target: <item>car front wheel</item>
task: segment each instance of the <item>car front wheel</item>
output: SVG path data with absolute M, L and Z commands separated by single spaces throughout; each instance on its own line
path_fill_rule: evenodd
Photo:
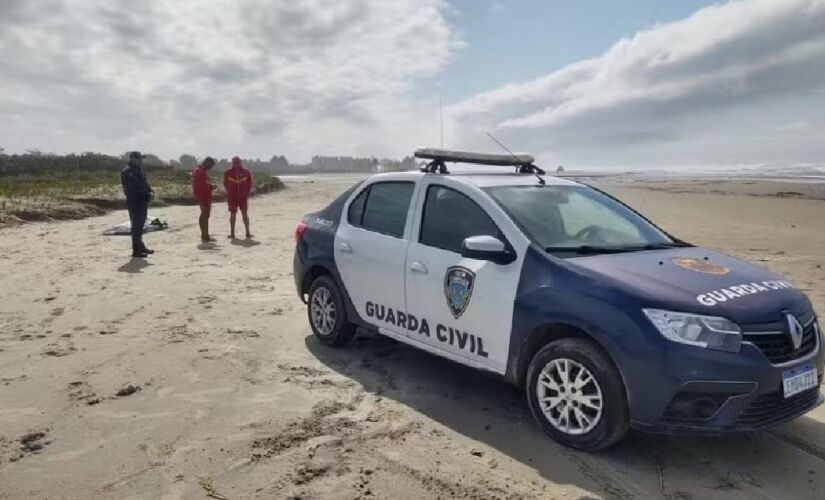
M 546 432 L 559 442 L 572 448 L 593 451 L 608 447 L 622 438 L 629 428 L 629 415 L 624 388 L 620 375 L 605 353 L 590 341 L 579 338 L 566 338 L 548 344 L 535 354 L 528 369 L 526 387 L 528 403 L 533 416 Z
M 314 280 L 310 287 L 307 308 L 309 321 L 314 334 L 322 343 L 333 346 L 344 346 L 351 341 L 357 328 L 348 321 L 342 296 L 334 280 L 329 275 L 323 275 Z

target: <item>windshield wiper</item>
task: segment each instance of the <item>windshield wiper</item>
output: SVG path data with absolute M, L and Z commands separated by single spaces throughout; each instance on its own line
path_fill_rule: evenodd
M 546 247 L 545 251 L 549 253 L 563 253 L 594 254 L 623 253 L 647 250 L 655 250 L 672 248 L 687 247 L 692 245 L 679 241 L 669 243 L 662 243 L 639 245 L 613 246 L 599 246 L 587 245 L 559 247 Z
M 590 254 L 615 253 L 620 253 L 637 250 L 637 247 L 606 247 L 587 245 L 582 245 L 580 246 L 556 247 L 546 247 L 545 251 L 549 253 L 567 253 Z
M 642 245 L 634 247 L 634 248 L 642 250 L 651 250 L 661 249 L 676 248 L 689 247 L 694 246 L 688 243 L 680 241 L 675 241 L 670 243 L 658 243 Z

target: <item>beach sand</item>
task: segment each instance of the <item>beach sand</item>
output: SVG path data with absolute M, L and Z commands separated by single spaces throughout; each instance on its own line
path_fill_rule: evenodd
M 288 189 L 252 200 L 254 243 L 228 242 L 224 206 L 216 205 L 211 223 L 221 238 L 215 246 L 200 245 L 195 207 L 163 208 L 171 229 L 145 237 L 157 254 L 144 263 L 129 260 L 129 238 L 99 236 L 104 229 L 124 221 L 125 211 L 80 221 L 30 224 L 0 230 L 0 498 L 135 499 L 215 498 L 390 499 L 666 498 L 671 499 L 747 498 L 818 499 L 825 498 L 825 406 L 770 433 L 744 437 L 674 438 L 633 433 L 616 447 L 598 454 L 576 453 L 552 442 L 534 425 L 520 393 L 498 379 L 379 337 L 362 337 L 349 349 L 326 348 L 314 340 L 292 282 L 293 230 L 302 213 L 322 206 L 346 187 L 346 181 L 290 182 Z M 665 182 L 600 185 L 682 239 L 754 261 L 784 275 L 810 296 L 819 312 L 825 312 L 825 202 L 810 196 L 782 195 L 776 191 L 799 192 L 804 188 L 785 183 L 777 189 L 758 183 Z

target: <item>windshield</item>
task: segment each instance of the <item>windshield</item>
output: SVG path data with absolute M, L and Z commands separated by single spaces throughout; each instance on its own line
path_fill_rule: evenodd
M 549 252 L 598 253 L 664 248 L 685 245 L 674 240 L 628 208 L 605 194 L 585 186 L 500 186 L 486 189 L 531 240 Z

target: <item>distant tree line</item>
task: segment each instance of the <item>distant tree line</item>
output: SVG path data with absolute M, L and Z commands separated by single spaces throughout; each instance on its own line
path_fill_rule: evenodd
M 59 155 L 30 150 L 23 154 L 6 154 L 0 147 L 0 175 L 25 175 L 58 174 L 69 175 L 75 172 L 118 171 L 127 163 L 128 153 L 117 156 L 88 152 L 79 154 Z M 245 165 L 252 170 L 274 174 L 333 172 L 368 172 L 410 170 L 416 167 L 415 159 L 409 156 L 401 161 L 389 159 L 367 158 L 358 158 L 345 156 L 335 157 L 327 157 L 315 156 L 309 164 L 292 164 L 282 155 L 274 155 L 269 160 L 253 159 L 242 159 Z M 155 154 L 146 154 L 144 165 L 148 171 L 168 168 L 190 170 L 197 166 L 199 159 L 192 154 L 183 154 L 176 160 L 164 161 Z M 226 158 L 217 160 L 217 168 L 221 170 L 229 167 L 230 161 Z
M 23 154 L 5 154 L 0 149 L 0 175 L 31 175 L 56 174 L 68 175 L 78 172 L 111 171 L 118 171 L 124 167 L 128 157 L 128 153 L 118 156 L 89 152 L 79 154 L 59 155 L 44 153 L 34 149 Z M 158 156 L 149 154 L 143 162 L 148 171 L 169 168 Z
M 241 159 L 245 166 L 253 170 L 274 173 L 281 171 L 288 171 L 290 165 L 287 159 L 281 155 L 275 155 L 268 162 L 259 158 L 255 159 Z M 190 170 L 196 167 L 203 158 L 198 159 L 196 156 L 189 154 L 183 154 L 177 160 L 173 159 L 168 162 L 169 166 L 178 169 Z M 216 168 L 220 170 L 228 168 L 231 163 L 229 159 L 225 158 L 216 159 Z
M 363 158 L 344 156 L 313 156 L 309 164 L 291 164 L 284 155 L 274 155 L 268 160 L 263 160 L 259 158 L 242 158 L 243 165 L 254 171 L 263 172 L 276 175 L 333 172 L 383 172 L 416 169 L 415 158 L 407 157 L 400 161 L 386 158 L 380 159 L 375 157 Z M 173 160 L 168 163 L 174 168 L 191 169 L 195 167 L 199 161 L 194 155 L 184 154 L 177 160 Z M 229 168 L 230 163 L 228 159 L 217 159 L 216 168 L 221 169 Z
M 47 154 L 33 151 L 25 154 L 0 155 L 0 174 L 4 175 L 27 174 L 35 175 L 51 173 L 64 173 L 68 174 L 79 171 L 99 171 L 120 169 L 123 165 L 123 159 L 113 156 L 94 153 L 73 154 L 62 156 Z

